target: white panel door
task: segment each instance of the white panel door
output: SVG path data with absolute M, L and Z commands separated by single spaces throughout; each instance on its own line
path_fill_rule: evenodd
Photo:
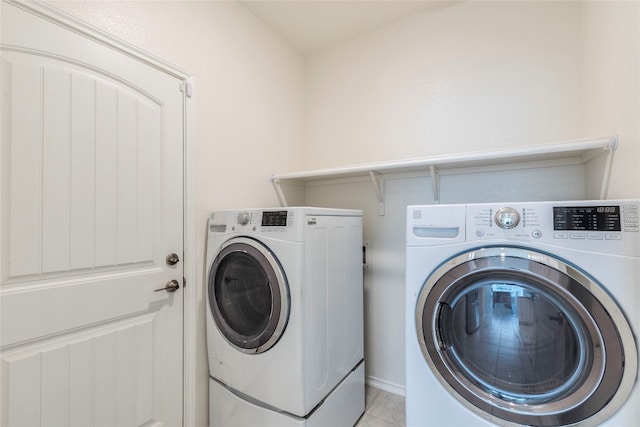
M 73 31 L 53 19 L 45 19 L 22 7 L 2 2 L 2 11 L 0 188 L 0 353 L 0 426 L 89 426 L 182 425 L 183 331 L 183 261 L 169 266 L 167 254 L 183 254 L 183 182 L 184 102 L 180 78 L 79 31 Z M 181 286 L 177 291 L 160 290 L 173 279 Z

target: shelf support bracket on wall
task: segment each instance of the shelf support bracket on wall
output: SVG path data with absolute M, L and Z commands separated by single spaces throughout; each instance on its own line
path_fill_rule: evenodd
M 439 200 L 439 177 L 437 171 L 437 170 L 434 165 L 430 165 L 429 167 L 430 171 L 432 187 L 433 197 L 434 197 L 434 201 L 438 202 Z
M 368 171 L 375 191 L 378 199 L 378 214 L 381 216 L 385 215 L 385 211 L 384 188 L 384 180 L 381 174 L 377 173 L 373 171 Z
M 280 180 L 276 178 L 273 178 L 272 181 L 275 191 L 281 207 L 288 207 L 288 204 L 285 196 L 283 192 L 280 184 Z
M 602 200 L 606 199 L 608 190 L 609 180 L 614 151 L 617 149 L 618 142 L 617 136 L 618 135 L 611 137 L 609 145 L 602 150 L 607 153 L 607 157 L 605 163 L 601 185 L 600 198 Z

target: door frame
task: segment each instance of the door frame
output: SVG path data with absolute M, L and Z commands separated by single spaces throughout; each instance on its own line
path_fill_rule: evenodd
M 196 425 L 196 345 L 197 309 L 196 238 L 194 169 L 190 167 L 195 161 L 194 144 L 194 114 L 193 91 L 195 78 L 193 74 L 89 24 L 58 9 L 44 2 L 28 1 L 2 0 L 36 15 L 57 25 L 75 32 L 85 37 L 135 59 L 181 81 L 181 89 L 183 96 L 183 211 L 184 218 L 183 231 L 183 267 L 184 275 L 183 298 L 183 415 L 183 426 Z

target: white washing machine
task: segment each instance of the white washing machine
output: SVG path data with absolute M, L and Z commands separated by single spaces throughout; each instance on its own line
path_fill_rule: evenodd
M 640 394 L 637 382 L 638 366 L 638 334 L 640 330 L 640 263 L 639 200 L 605 200 L 525 203 L 412 206 L 407 208 L 406 255 L 406 405 L 408 426 L 469 426 L 492 425 L 562 426 L 575 425 L 637 426 L 640 419 Z
M 209 217 L 207 253 L 207 340 L 210 377 L 210 426 L 353 426 L 364 411 L 362 242 L 362 211 L 297 207 L 213 212 Z

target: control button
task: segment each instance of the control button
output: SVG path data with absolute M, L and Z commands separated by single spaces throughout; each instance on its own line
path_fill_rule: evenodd
M 570 236 L 571 239 L 585 239 L 586 237 L 584 233 L 571 233 Z
M 606 240 L 622 240 L 622 236 L 619 234 L 606 234 L 605 236 Z
M 602 240 L 604 239 L 604 235 L 600 233 L 592 233 L 588 234 L 587 238 L 591 240 Z
M 625 226 L 624 229 L 624 231 L 629 232 L 638 232 L 640 229 L 640 227 L 636 226 L 635 227 Z
M 568 234 L 566 233 L 554 233 L 554 236 L 552 236 L 556 239 L 568 239 Z
M 485 234 L 484 230 L 480 229 L 476 230 L 476 236 L 480 238 L 484 236 Z
M 542 232 L 539 230 L 534 230 L 531 235 L 532 235 L 533 238 L 541 238 L 542 236 Z

